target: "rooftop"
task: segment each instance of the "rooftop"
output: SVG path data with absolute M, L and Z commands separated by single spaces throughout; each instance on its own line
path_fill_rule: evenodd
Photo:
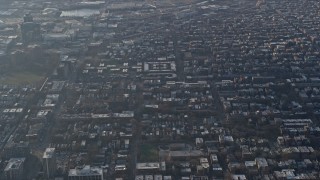
M 55 148 L 47 148 L 44 153 L 43 157 L 44 159 L 51 158 L 54 156 Z
M 137 163 L 136 165 L 136 169 L 140 170 L 155 169 L 159 169 L 160 165 L 158 162 L 149 162 L 147 163 Z
M 69 172 L 69 176 L 68 174 L 69 178 L 71 176 L 88 176 L 97 175 L 102 176 L 103 171 L 102 170 L 101 168 L 95 167 L 91 167 L 88 165 L 81 167 L 77 167 L 74 169 L 70 169 Z
M 25 158 L 11 158 L 8 163 L 4 171 L 9 171 L 15 169 L 19 169 L 22 164 L 23 166 L 24 160 L 25 162 Z

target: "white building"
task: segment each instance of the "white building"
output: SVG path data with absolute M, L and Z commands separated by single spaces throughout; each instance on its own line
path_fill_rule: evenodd
M 55 148 L 47 148 L 44 153 L 43 156 L 43 166 L 45 177 L 49 179 L 50 178 L 54 177 L 57 168 L 56 161 L 55 152 Z
M 102 168 L 95 167 L 91 167 L 87 165 L 88 166 L 78 167 L 74 168 L 76 169 L 70 169 L 69 172 L 68 176 L 68 180 L 103 180 L 103 172 Z
M 25 158 L 11 158 L 8 163 L 4 170 L 4 172 L 6 180 L 20 180 L 24 179 L 23 176 L 24 166 Z

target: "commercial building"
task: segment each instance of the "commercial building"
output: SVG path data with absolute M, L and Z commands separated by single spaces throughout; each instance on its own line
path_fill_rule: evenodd
M 55 148 L 47 148 L 44 153 L 43 158 L 43 166 L 45 177 L 49 179 L 50 178 L 54 177 L 57 168 L 56 167 L 56 161 L 55 152 Z
M 26 14 L 24 17 L 24 21 L 21 25 L 21 32 L 22 40 L 24 43 L 28 43 L 38 41 L 41 39 L 40 26 L 40 24 L 38 24 L 33 21 L 33 17 L 29 14 Z
M 68 180 L 103 180 L 103 171 L 102 169 L 97 167 L 84 166 L 82 167 L 77 167 L 74 169 L 70 169 L 69 172 L 68 176 Z
M 4 170 L 5 178 L 7 180 L 23 180 L 23 174 L 24 168 L 25 158 L 11 158 L 8 163 Z

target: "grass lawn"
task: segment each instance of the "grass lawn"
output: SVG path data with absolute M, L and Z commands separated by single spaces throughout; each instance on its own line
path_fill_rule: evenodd
M 158 149 L 157 146 L 149 144 L 142 144 L 140 147 L 140 156 L 139 161 L 141 162 L 145 162 L 158 161 L 159 157 Z
M 35 73 L 24 71 L 20 72 L 18 72 L 8 75 L 5 77 L 0 78 L 0 84 L 6 84 L 17 85 L 32 84 L 41 82 L 45 77 L 44 75 L 40 75 Z

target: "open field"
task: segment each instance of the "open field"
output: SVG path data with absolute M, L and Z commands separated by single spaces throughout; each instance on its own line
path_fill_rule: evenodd
M 26 71 L 20 71 L 22 72 L 13 73 L 0 78 L 0 84 L 5 84 L 18 85 L 31 84 L 35 84 L 40 82 L 46 77 L 43 75 L 34 73 Z
M 140 147 L 140 156 L 139 161 L 141 162 L 145 162 L 156 161 L 160 158 L 159 157 L 157 146 L 149 144 L 142 144 Z

